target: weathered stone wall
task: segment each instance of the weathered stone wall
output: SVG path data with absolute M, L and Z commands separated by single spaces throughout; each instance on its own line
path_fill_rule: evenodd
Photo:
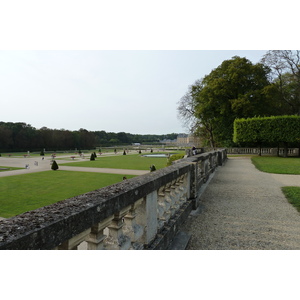
M 185 220 L 192 209 L 196 209 L 198 192 L 200 188 L 217 166 L 223 164 L 227 158 L 225 149 L 198 155 L 177 161 L 171 166 L 100 189 L 22 214 L 12 218 L 0 221 L 0 249 L 77 249 L 80 244 L 84 242 L 89 250 L 103 249 L 165 249 L 176 233 L 178 225 Z

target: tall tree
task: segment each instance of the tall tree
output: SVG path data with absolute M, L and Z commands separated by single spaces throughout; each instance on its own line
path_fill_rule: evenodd
M 268 94 L 267 88 L 270 84 L 268 77 L 270 69 L 261 63 L 257 64 L 253 64 L 247 59 L 236 56 L 229 60 L 226 60 L 209 74 L 189 88 L 188 95 L 194 114 L 198 121 L 198 129 L 203 139 L 208 140 L 211 146 L 228 146 L 232 144 L 233 124 L 235 118 L 244 118 L 256 116 L 267 116 L 274 113 Z
M 300 115 L 300 50 L 269 50 L 263 57 L 261 61 L 262 63 L 271 68 L 272 80 L 273 83 L 278 92 L 278 100 L 281 104 L 282 113 L 287 114 L 293 114 Z

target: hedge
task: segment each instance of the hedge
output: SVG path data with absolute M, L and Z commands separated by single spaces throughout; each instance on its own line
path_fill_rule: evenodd
M 236 119 L 234 122 L 234 133 L 233 140 L 235 143 L 246 142 L 255 142 L 259 143 L 266 142 L 282 142 L 286 143 L 291 142 L 300 142 L 300 116 L 274 116 L 272 117 L 259 117 L 244 119 Z

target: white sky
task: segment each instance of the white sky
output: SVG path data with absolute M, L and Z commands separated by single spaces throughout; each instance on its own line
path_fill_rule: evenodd
M 186 92 L 189 86 L 218 66 L 223 60 L 228 59 L 235 55 L 245 56 L 255 63 L 261 59 L 265 51 L 209 51 L 200 50 L 188 51 L 181 50 L 149 51 L 143 50 L 131 51 L 127 50 L 71 51 L 42 50 L 36 51 L 0 51 L 0 96 L 1 102 L 5 104 L 1 109 L 1 120 L 7 122 L 26 122 L 37 128 L 45 126 L 51 128 L 75 130 L 82 128 L 89 130 L 103 130 L 113 132 L 147 133 L 160 134 L 185 131 L 177 115 L 177 103 Z
M 290 39 L 282 24 L 270 23 L 267 18 L 283 12 L 284 8 L 265 4 L 261 1 L 251 1 L 252 5 L 247 7 L 247 15 L 237 0 L 204 2 L 192 0 L 181 1 L 155 0 L 148 2 L 133 0 L 97 1 L 91 0 L 81 1 L 53 0 L 49 6 L 41 0 L 0 2 L 0 95 L 1 107 L 0 120 L 7 122 L 25 122 L 37 128 L 43 127 L 72 130 L 83 128 L 90 130 L 104 130 L 110 132 L 124 132 L 144 134 L 157 134 L 186 132 L 177 114 L 177 103 L 195 81 L 208 74 L 225 60 L 237 55 L 248 58 L 254 63 L 258 62 L 267 50 L 280 48 L 283 42 L 285 49 L 291 49 L 290 43 L 296 39 Z M 297 27 L 295 10 L 289 11 L 289 28 Z

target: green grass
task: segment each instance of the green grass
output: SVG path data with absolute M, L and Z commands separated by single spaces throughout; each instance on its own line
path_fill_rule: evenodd
M 75 196 L 116 183 L 122 181 L 123 175 L 96 173 L 81 172 L 65 171 L 60 170 L 56 171 L 49 171 L 5 177 L 0 179 L 0 217 L 8 218 L 24 212 L 32 210 Z M 135 176 L 123 174 L 128 178 L 134 177 Z
M 22 169 L 23 168 L 14 167 L 4 166 L 0 166 L 0 172 L 2 172 L 14 170 Z M 1 168 L 7 168 L 7 170 L 1 170 Z
M 290 203 L 300 212 L 300 187 L 292 187 L 288 186 L 286 187 L 282 187 L 282 190 L 285 196 L 289 202 Z
M 74 162 L 70 163 L 60 164 L 61 165 L 69 166 L 88 167 L 105 168 L 124 169 L 145 170 L 149 170 L 150 165 L 155 165 L 156 169 L 160 169 L 166 167 L 167 162 L 167 158 L 161 158 L 143 157 L 140 155 L 120 155 L 116 156 L 103 157 L 98 156 L 95 161 Z
M 284 158 L 280 157 L 262 156 L 256 156 L 251 158 L 252 162 L 258 170 L 262 171 L 263 172 L 279 174 L 289 174 L 300 175 L 300 158 L 292 157 Z

